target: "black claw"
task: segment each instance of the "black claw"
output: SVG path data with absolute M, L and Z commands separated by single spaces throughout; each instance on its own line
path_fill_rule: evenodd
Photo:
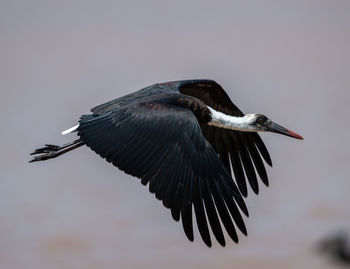
M 37 150 L 31 153 L 30 155 L 34 155 L 43 153 L 47 153 L 51 151 L 49 151 L 44 149 L 39 149 L 41 150 Z
M 62 147 L 54 145 L 48 144 L 46 144 L 45 147 L 37 149 L 32 153 L 30 155 L 42 154 L 35 157 L 31 160 L 28 162 L 33 162 L 45 160 L 49 159 L 54 157 L 55 155 Z
M 45 153 L 56 152 L 62 148 L 62 147 L 56 145 L 46 144 L 45 147 L 37 149 L 29 155 L 33 155 Z
M 51 144 L 45 144 L 45 148 L 50 150 L 57 151 L 63 147 Z
M 29 163 L 33 162 L 46 160 L 54 157 L 55 156 L 55 152 L 48 152 L 50 153 L 45 153 L 41 155 L 34 157 L 34 159 L 30 160 Z

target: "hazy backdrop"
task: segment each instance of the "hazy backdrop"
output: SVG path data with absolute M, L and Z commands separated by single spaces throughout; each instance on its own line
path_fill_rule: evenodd
M 350 232 L 349 130 L 350 72 L 350 2 L 346 0 L 234 1 L 37 1 L 1 0 L 0 5 L 0 144 L 0 267 L 9 269 L 116 268 L 333 268 L 333 264 L 315 251 L 318 240 L 342 228 Z M 73 140 L 75 135 L 60 136 L 60 132 L 76 124 L 81 114 L 88 113 L 91 107 L 157 82 L 193 78 L 213 78 L 224 87 L 234 102 L 246 113 L 261 113 L 305 136 L 303 142 L 272 134 L 262 134 L 275 165 L 268 169 L 270 188 L 262 186 L 259 197 L 250 192 L 246 201 L 251 215 L 246 220 L 249 237 L 241 235 L 238 246 L 228 240 L 226 249 L 216 244 L 210 249 L 205 246 L 196 229 L 194 243 L 188 242 L 182 230 L 182 225 L 173 221 L 170 214 L 137 179 L 123 173 L 85 147 L 48 162 L 28 164 L 30 152 L 45 143 L 61 144 Z

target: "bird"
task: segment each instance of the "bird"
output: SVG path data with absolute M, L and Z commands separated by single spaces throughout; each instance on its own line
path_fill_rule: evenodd
M 303 140 L 300 135 L 274 122 L 262 114 L 243 114 L 220 85 L 212 79 L 193 79 L 158 83 L 92 108 L 90 114 L 82 115 L 77 125 L 62 132 L 63 135 L 76 132 L 79 138 L 61 146 L 47 144 L 31 153 L 34 157 L 30 162 L 42 161 L 54 158 L 85 145 L 125 173 L 141 179 L 141 183 L 149 186 L 149 191 L 169 209 L 174 220 L 182 222 L 184 233 L 190 241 L 194 241 L 193 220 L 195 216 L 199 233 L 203 241 L 208 247 L 212 247 L 212 235 L 221 246 L 226 246 L 224 230 L 234 242 L 238 243 L 237 228 L 247 237 L 247 230 L 242 216 L 250 216 L 244 199 L 248 194 L 248 183 L 255 194 L 259 193 L 258 176 L 267 187 L 269 183 L 264 161 L 271 167 L 272 163 L 269 153 L 258 132 L 272 132 Z

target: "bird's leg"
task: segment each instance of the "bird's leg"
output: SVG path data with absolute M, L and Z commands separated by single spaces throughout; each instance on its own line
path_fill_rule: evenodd
M 30 162 L 42 161 L 45 160 L 55 158 L 63 154 L 83 145 L 84 145 L 84 142 L 79 139 L 76 140 L 72 142 L 68 143 L 67 143 L 61 146 L 54 145 L 50 144 L 46 144 L 45 147 L 44 147 L 37 149 L 32 153 L 29 155 L 39 155 L 34 157 L 35 158 L 29 161 Z
M 75 141 L 61 145 L 61 146 L 49 144 L 45 144 L 45 147 L 37 149 L 32 153 L 30 154 L 33 155 L 43 153 L 47 153 L 55 151 L 58 151 L 68 147 L 80 141 L 81 140 L 75 140 Z

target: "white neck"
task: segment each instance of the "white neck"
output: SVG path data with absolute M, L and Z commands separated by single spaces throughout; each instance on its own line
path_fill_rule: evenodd
M 207 124 L 209 125 L 227 129 L 242 131 L 249 132 L 256 132 L 258 131 L 251 126 L 249 124 L 255 116 L 255 114 L 248 114 L 244 116 L 240 117 L 231 116 L 215 110 L 212 108 L 208 106 L 209 111 L 210 110 L 212 118 Z

